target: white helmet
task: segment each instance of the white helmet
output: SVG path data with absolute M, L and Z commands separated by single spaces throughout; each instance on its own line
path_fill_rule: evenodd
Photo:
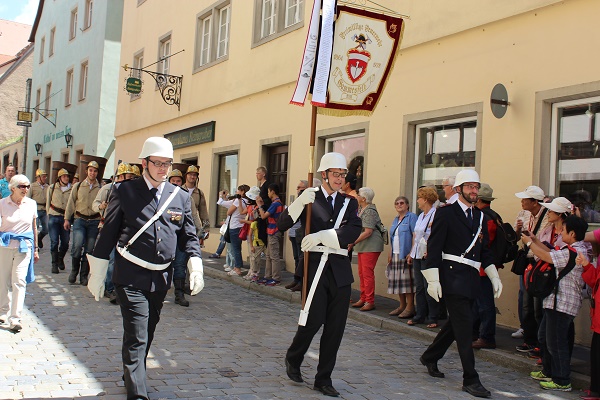
M 460 186 L 465 183 L 470 182 L 480 183 L 480 179 L 478 174 L 475 170 L 471 169 L 466 169 L 462 170 L 456 175 L 455 182 L 453 187 L 455 188 Z
M 171 142 L 167 139 L 163 137 L 149 137 L 144 143 L 143 147 L 139 156 L 140 160 L 151 156 L 163 157 L 173 159 L 173 147 Z
M 345 157 L 343 154 L 335 152 L 331 152 L 323 155 L 320 161 L 320 164 L 317 172 L 322 172 L 332 168 L 347 169 L 347 162 Z

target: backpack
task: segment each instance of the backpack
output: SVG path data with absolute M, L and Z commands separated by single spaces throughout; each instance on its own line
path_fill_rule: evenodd
M 558 291 L 558 286 L 561 279 L 573 270 L 576 264 L 575 260 L 577 256 L 577 251 L 568 245 L 569 255 L 569 260 L 566 266 L 557 276 L 555 266 L 540 259 L 535 265 L 531 264 L 527 267 L 523 275 L 523 281 L 525 289 L 529 295 L 534 297 L 545 298 L 554 292 L 555 296 L 555 306 L 556 304 L 556 295 Z
M 500 215 L 488 207 L 484 207 L 481 211 L 497 224 L 496 236 L 490 247 L 497 261 L 497 264 L 504 264 L 513 261 L 516 257 L 518 250 L 518 239 L 516 233 L 513 228 L 509 223 L 504 223 Z
M 389 240 L 388 231 L 384 224 L 383 224 L 380 219 L 377 223 L 376 227 L 379 232 L 381 233 L 384 245 L 388 245 L 389 244 Z

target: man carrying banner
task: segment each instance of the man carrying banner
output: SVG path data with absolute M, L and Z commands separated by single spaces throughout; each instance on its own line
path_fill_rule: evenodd
M 347 246 L 359 237 L 361 230 L 361 221 L 357 214 L 358 204 L 356 200 L 339 193 L 347 172 L 347 164 L 344 155 L 337 153 L 326 153 L 322 158 L 318 169 L 325 184 L 317 188 L 308 188 L 282 213 L 278 221 L 278 228 L 282 231 L 289 230 L 300 217 L 303 227 L 307 226 L 305 205 L 313 202 L 310 223 L 310 233 L 302 240 L 302 251 L 309 252 L 308 286 L 312 286 L 323 253 L 328 253 L 322 276 L 317 282 L 312 303 L 305 326 L 300 325 L 285 358 L 287 376 L 294 382 L 303 382 L 300 367 L 314 337 L 323 324 L 324 328 L 320 341 L 319 360 L 313 388 L 326 395 L 334 397 L 340 395 L 332 385 L 331 375 L 336 362 L 337 353 L 344 333 L 353 279 L 350 260 L 347 256 Z M 333 229 L 341 213 L 339 229 Z

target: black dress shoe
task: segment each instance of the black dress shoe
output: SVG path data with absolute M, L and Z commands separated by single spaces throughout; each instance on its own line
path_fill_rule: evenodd
M 327 396 L 334 397 L 338 397 L 340 394 L 333 386 L 329 385 L 322 385 L 314 384 L 314 389 L 319 391 L 325 395 Z
M 302 383 L 303 381 L 300 370 L 299 368 L 292 366 L 290 362 L 289 362 L 286 357 L 285 361 L 286 369 L 287 376 L 293 381 L 298 383 Z
M 473 383 L 475 384 L 465 385 L 462 386 L 462 390 L 467 392 L 472 395 L 476 397 L 487 398 L 491 397 L 491 392 L 486 389 L 482 385 L 481 383 Z
M 420 362 L 426 367 L 430 376 L 438 378 L 444 378 L 445 374 L 440 371 L 439 370 L 436 362 L 427 362 L 423 359 L 422 355 L 420 358 Z

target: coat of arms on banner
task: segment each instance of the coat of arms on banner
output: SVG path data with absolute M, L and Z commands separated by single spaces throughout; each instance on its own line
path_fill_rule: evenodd
M 319 113 L 331 115 L 371 115 L 383 91 L 387 79 L 393 67 L 403 30 L 403 19 L 344 6 L 339 6 L 335 29 L 331 66 L 327 90 L 327 103 L 325 107 L 319 108 Z

